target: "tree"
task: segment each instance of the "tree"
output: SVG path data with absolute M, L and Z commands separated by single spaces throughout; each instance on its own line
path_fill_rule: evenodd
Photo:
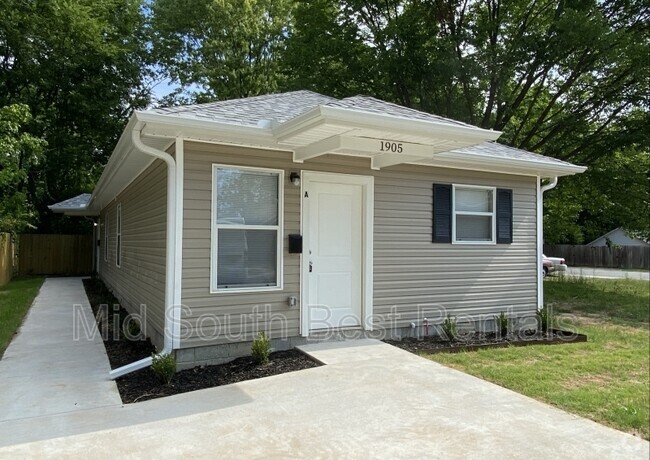
M 248 97 L 277 91 L 281 83 L 282 76 L 279 70 L 279 63 L 284 47 L 291 16 L 292 0 L 154 0 L 151 6 L 154 35 L 153 46 L 155 55 L 164 76 L 186 88 L 194 88 L 194 98 L 199 101 Z
M 31 121 L 31 115 L 27 106 L 22 104 L 0 107 L 0 232 L 19 233 L 33 226 L 37 219 L 35 209 L 33 205 L 34 200 L 27 186 L 30 175 L 38 173 L 34 170 L 42 160 L 42 154 L 45 143 L 42 139 L 37 138 L 24 131 L 24 127 Z
M 23 103 L 30 107 L 32 117 L 23 128 L 28 132 L 47 141 L 39 174 L 28 176 L 29 197 L 40 215 L 39 230 L 46 231 L 78 230 L 78 218 L 71 222 L 51 214 L 46 205 L 92 189 L 128 117 L 134 108 L 144 107 L 149 101 L 148 90 L 141 84 L 147 63 L 147 36 L 141 2 L 137 0 L 107 0 L 100 2 L 89 0 L 4 0 L 0 20 L 0 106 Z
M 561 179 L 556 189 L 547 192 L 545 200 L 545 242 L 552 244 L 556 243 L 585 244 L 607 232 L 622 226 L 628 231 L 643 238 L 650 238 L 650 153 L 633 148 L 629 148 L 623 151 L 618 151 L 593 163 L 585 173 L 575 176 Z

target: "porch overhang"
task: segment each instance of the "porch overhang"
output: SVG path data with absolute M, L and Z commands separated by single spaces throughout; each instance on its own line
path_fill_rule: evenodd
M 497 139 L 501 133 L 460 123 L 441 122 L 407 119 L 394 116 L 333 107 L 320 106 L 282 124 L 278 124 L 272 120 L 261 120 L 256 127 L 240 126 L 222 122 L 170 116 L 156 113 L 138 112 L 134 115 L 142 125 L 143 139 L 184 137 L 185 139 L 205 142 L 256 147 L 291 152 L 295 163 L 301 163 L 326 154 L 366 157 L 371 160 L 370 167 L 375 170 L 399 164 L 430 160 L 438 153 L 462 148 Z

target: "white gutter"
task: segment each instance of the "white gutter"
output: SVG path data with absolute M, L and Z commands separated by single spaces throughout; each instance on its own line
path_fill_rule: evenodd
M 181 271 L 176 265 L 177 249 L 176 233 L 179 220 L 177 214 L 177 200 L 179 193 L 177 189 L 177 163 L 169 153 L 149 147 L 142 142 L 140 129 L 136 126 L 132 129 L 131 138 L 134 147 L 141 152 L 163 161 L 167 164 L 167 212 L 166 235 L 165 315 L 164 336 L 164 347 L 158 354 L 170 354 L 177 345 L 178 335 L 176 331 L 180 326 L 180 301 L 176 302 L 176 273 Z M 113 379 L 150 366 L 152 362 L 151 356 L 110 371 L 109 377 Z M 183 154 L 181 146 L 181 160 Z
M 549 183 L 541 187 L 541 179 L 538 175 L 537 180 L 537 251 L 537 299 L 538 309 L 541 309 L 544 305 L 543 278 L 542 258 L 543 250 L 543 196 L 544 192 L 552 189 L 558 184 L 558 177 L 553 177 Z

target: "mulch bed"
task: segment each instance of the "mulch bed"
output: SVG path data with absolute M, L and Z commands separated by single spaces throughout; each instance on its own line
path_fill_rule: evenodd
M 414 338 L 410 337 L 399 340 L 383 340 L 387 343 L 413 353 L 449 353 L 467 351 L 472 351 L 485 348 L 496 348 L 512 346 L 543 345 L 582 342 L 587 342 L 587 337 L 582 334 L 565 332 L 561 330 L 552 329 L 545 333 L 532 330 L 522 331 L 515 335 L 502 337 L 494 333 L 471 333 L 463 335 L 461 339 L 449 341 L 437 336 L 431 336 Z
M 242 357 L 221 365 L 202 366 L 177 372 L 169 384 L 162 383 L 150 368 L 145 368 L 115 380 L 123 403 L 130 403 L 249 380 L 320 366 L 306 355 L 296 350 L 271 352 L 269 363 L 264 365 L 258 364 L 250 357 Z M 150 356 L 156 351 L 149 339 L 144 337 L 139 340 L 128 340 L 122 331 L 128 312 L 120 307 L 113 307 L 119 304 L 100 279 L 83 279 L 85 289 L 100 330 L 112 370 L 119 367 Z
M 100 279 L 92 278 L 83 280 L 85 290 L 102 336 L 112 370 L 149 356 L 156 351 L 153 345 L 147 337 L 140 340 L 127 340 L 121 330 L 128 313 L 125 309 L 116 307 L 119 303 L 106 287 Z
M 161 382 L 149 367 L 120 378 L 116 381 L 123 403 L 132 403 L 197 390 L 213 387 L 316 367 L 320 365 L 302 353 L 296 350 L 271 352 L 269 364 L 264 365 L 258 364 L 249 357 L 242 357 L 221 365 L 203 366 L 177 372 L 168 386 Z

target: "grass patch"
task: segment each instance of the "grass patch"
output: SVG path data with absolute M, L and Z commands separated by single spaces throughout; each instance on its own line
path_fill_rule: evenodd
M 6 285 L 0 288 L 0 358 L 2 356 L 21 324 L 26 313 L 37 294 L 43 282 L 44 278 L 29 278 L 15 279 L 11 281 Z
M 560 346 L 537 346 L 491 349 L 453 354 L 423 355 L 428 358 L 585 417 L 650 440 L 650 334 L 648 324 L 650 305 L 650 289 L 648 281 L 626 280 L 591 280 L 566 278 L 545 283 L 545 298 L 552 307 L 561 325 L 574 328 L 588 336 L 590 342 Z
M 573 313 L 587 316 L 591 316 L 619 324 L 648 326 L 650 322 L 650 285 L 649 281 L 626 279 L 593 279 L 578 277 L 561 277 L 559 278 L 547 278 L 544 283 L 545 297 L 547 305 L 557 313 Z

